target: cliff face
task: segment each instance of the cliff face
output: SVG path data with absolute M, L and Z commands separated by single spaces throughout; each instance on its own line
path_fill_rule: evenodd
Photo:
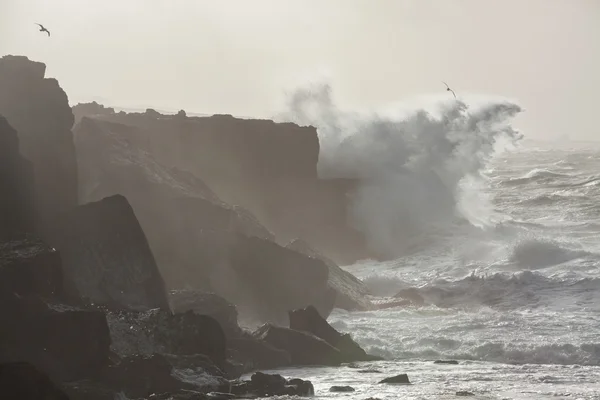
M 286 243 L 299 237 L 339 263 L 346 263 L 369 256 L 363 237 L 349 226 L 346 210 L 347 206 L 347 196 L 353 189 L 353 182 L 338 180 L 319 180 L 317 173 L 317 165 L 319 154 L 319 143 L 316 131 L 313 127 L 302 127 L 292 124 L 280 124 L 265 120 L 244 120 L 225 115 L 206 117 L 165 116 L 154 112 L 127 114 L 90 110 L 98 124 L 118 123 L 135 129 L 137 133 L 131 145 L 143 146 L 163 165 L 191 172 L 202 180 L 226 203 L 240 205 L 252 212 L 276 237 L 279 243 Z
M 0 115 L 0 233 L 0 240 L 20 233 L 29 232 L 33 229 L 35 217 L 34 200 L 34 179 L 32 166 L 30 162 L 21 156 L 19 149 L 19 140 L 16 131 L 10 126 L 5 118 Z
M 74 145 L 71 130 L 74 120 L 66 95 L 55 79 L 45 78 L 45 65 L 20 56 L 5 56 L 0 59 L 0 114 L 4 116 L 12 127 L 18 132 L 21 152 L 25 158 L 32 162 L 35 176 L 35 192 L 36 206 L 42 226 L 55 215 L 77 205 L 77 169 Z

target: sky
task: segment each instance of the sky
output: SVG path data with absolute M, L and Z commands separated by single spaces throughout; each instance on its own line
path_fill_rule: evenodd
M 600 0 L 186 0 L 0 0 L 0 55 L 19 54 L 47 64 L 47 76 L 58 78 L 73 104 L 94 100 L 111 106 L 206 113 L 220 113 L 256 117 L 271 117 L 281 110 L 286 94 L 301 84 L 326 78 L 333 88 L 334 96 L 340 107 L 355 109 L 375 108 L 399 101 L 409 102 L 417 96 L 448 96 L 441 81 L 447 81 L 459 95 L 477 94 L 504 97 L 518 102 L 526 110 L 516 123 L 526 136 L 541 139 L 568 138 L 584 140 L 600 139 L 597 114 L 600 110 Z M 42 23 L 53 33 L 49 39 L 33 24 Z

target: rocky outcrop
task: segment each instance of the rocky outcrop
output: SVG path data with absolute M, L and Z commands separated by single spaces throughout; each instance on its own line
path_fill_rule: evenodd
M 290 312 L 290 329 L 309 333 L 323 340 L 340 351 L 342 362 L 367 361 L 381 360 L 381 358 L 367 354 L 351 337 L 349 334 L 342 334 L 329 325 L 325 319 L 319 315 L 318 311 L 314 307 L 310 306 L 303 309 L 294 310 Z
M 21 154 L 33 164 L 35 180 L 35 196 L 37 215 L 40 219 L 42 228 L 51 228 L 48 223 L 54 216 L 67 210 L 77 204 L 77 168 L 75 150 L 71 129 L 74 121 L 72 112 L 66 95 L 55 79 L 45 78 L 45 65 L 20 56 L 5 56 L 0 59 L 0 115 L 4 116 L 19 135 Z
M 69 398 L 48 376 L 31 364 L 23 362 L 0 364 L 0 393 L 2 398 L 7 399 L 32 400 L 69 400 Z
M 331 260 L 312 249 L 307 243 L 297 238 L 285 247 L 303 254 L 309 257 L 318 259 L 324 262 L 327 266 L 329 270 L 329 278 L 328 283 L 331 288 L 335 290 L 337 294 L 334 307 L 350 311 L 364 311 L 372 308 L 373 304 L 368 299 L 369 291 L 365 284 L 359 279 L 350 273 L 342 269 Z
M 71 307 L 57 302 L 64 297 L 62 275 L 60 269 L 60 259 L 56 251 L 36 239 L 24 238 L 17 241 L 1 243 L 0 248 L 0 325 L 0 362 L 15 362 L 26 361 L 46 372 L 54 379 L 61 380 L 77 379 L 88 374 L 93 374 L 108 362 L 110 339 L 106 319 L 103 313 Z
M 320 149 L 316 129 L 287 123 L 280 124 L 267 120 L 244 120 L 225 115 L 198 118 L 194 117 L 169 116 L 147 112 L 143 113 L 116 113 L 92 116 L 96 121 L 96 128 L 103 131 L 112 129 L 114 123 L 128 127 L 137 133 L 131 143 L 148 151 L 163 165 L 191 172 L 209 185 L 221 199 L 229 204 L 239 204 L 253 213 L 283 244 L 297 238 L 301 238 L 342 264 L 370 256 L 363 236 L 348 225 L 347 198 L 354 189 L 355 182 L 344 180 L 319 180 L 317 173 L 317 165 Z
M 237 383 L 233 385 L 231 391 L 233 395 L 255 396 L 261 398 L 275 396 L 295 396 L 306 397 L 314 395 L 314 388 L 311 382 L 299 379 L 292 379 L 288 380 L 280 375 L 275 375 L 258 372 L 252 375 L 250 380 Z
M 290 354 L 292 365 L 328 365 L 333 366 L 340 365 L 342 361 L 342 356 L 340 351 L 325 341 L 309 333 L 276 326 L 268 324 L 266 324 L 253 333 L 254 338 L 265 341 L 276 348 L 284 350 Z
M 20 233 L 31 232 L 34 228 L 35 217 L 34 200 L 34 183 L 33 168 L 30 162 L 21 156 L 19 149 L 19 141 L 17 133 L 9 124 L 7 120 L 0 115 L 0 233 L 0 241 Z
M 75 125 L 85 117 L 109 116 L 115 113 L 114 108 L 110 107 L 106 107 L 94 101 L 89 103 L 79 103 L 71 108 L 74 116 Z
M 65 275 L 74 283 L 79 294 L 94 304 L 126 309 L 145 310 L 156 308 L 169 309 L 168 299 L 165 286 L 145 236 L 129 203 L 123 196 L 113 196 L 97 202 L 79 206 L 61 216 L 55 223 L 55 232 L 54 245 L 61 250 Z

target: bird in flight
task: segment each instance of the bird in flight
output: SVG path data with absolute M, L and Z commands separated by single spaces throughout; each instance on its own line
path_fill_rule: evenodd
M 50 37 L 50 33 L 43 25 L 36 23 L 40 28 L 40 32 L 46 32 Z
M 449 86 L 446 82 L 442 82 L 446 85 L 447 89 L 447 91 L 453 92 L 451 93 L 454 95 L 455 99 L 457 98 L 455 93 Z

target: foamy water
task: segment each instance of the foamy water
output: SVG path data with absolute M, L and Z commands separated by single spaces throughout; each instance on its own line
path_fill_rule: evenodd
M 395 254 L 394 262 L 376 263 L 367 261 L 345 267 L 370 285 L 377 302 L 391 301 L 401 289 L 410 288 L 423 299 L 424 305 L 351 313 L 335 310 L 328 321 L 340 331 L 349 332 L 365 349 L 390 361 L 370 365 L 381 373 L 365 374 L 353 367 L 282 370 L 284 374 L 313 380 L 319 398 L 353 398 L 409 399 L 456 398 L 456 391 L 468 391 L 483 399 L 600 399 L 600 166 L 600 145 L 592 144 L 518 142 L 521 135 L 510 126 L 510 119 L 522 110 L 509 102 L 488 102 L 475 108 L 460 101 L 438 105 L 435 111 L 420 109 L 394 114 L 356 115 L 337 110 L 327 89 L 299 92 L 291 103 L 290 120 L 317 126 L 322 144 L 321 175 L 360 178 L 362 183 L 352 205 L 354 223 L 366 232 L 375 248 Z M 381 378 L 398 373 L 408 373 L 412 386 L 389 386 L 376 384 Z M 339 394 L 327 392 L 331 385 L 352 385 L 358 392 Z M 457 359 L 460 365 L 433 365 L 435 359 Z

